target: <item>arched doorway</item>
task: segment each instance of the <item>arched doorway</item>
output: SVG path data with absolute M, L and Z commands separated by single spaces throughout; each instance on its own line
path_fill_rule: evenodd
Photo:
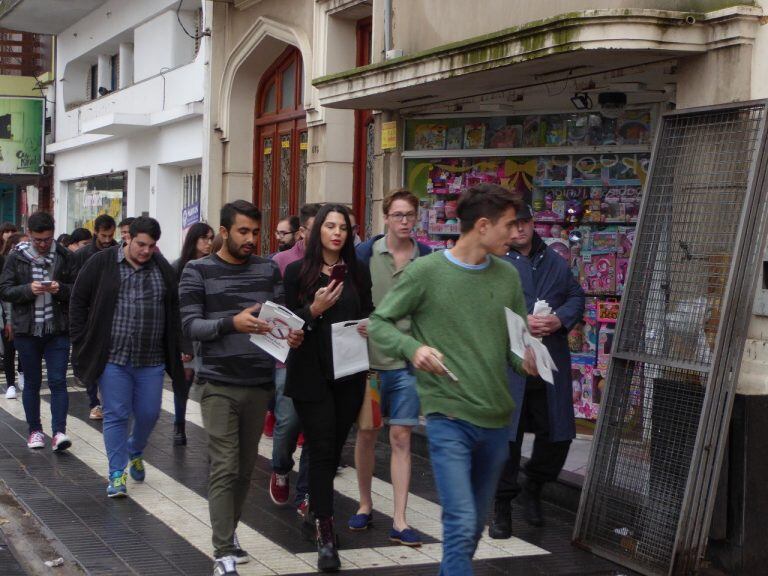
M 301 53 L 294 47 L 288 47 L 263 74 L 256 97 L 254 157 L 254 201 L 262 212 L 261 254 L 267 255 L 276 249 L 276 241 L 273 233 L 279 220 L 293 214 L 297 214 L 299 206 L 306 201 L 306 172 L 308 140 L 303 99 L 303 75 Z

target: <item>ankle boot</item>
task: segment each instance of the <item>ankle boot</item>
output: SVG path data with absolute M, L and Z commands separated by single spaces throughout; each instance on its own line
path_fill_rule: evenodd
M 337 545 L 332 518 L 315 519 L 318 559 L 317 566 L 319 571 L 324 572 L 334 572 L 339 570 L 341 565 L 337 549 Z
M 174 434 L 173 438 L 175 446 L 182 446 L 187 444 L 187 439 L 185 431 L 185 423 L 184 422 L 180 423 L 174 423 Z
M 496 499 L 494 502 L 494 512 L 493 517 L 489 526 L 489 536 L 494 539 L 506 539 L 510 538 L 512 534 L 511 507 L 511 501 L 507 499 Z
M 542 511 L 541 495 L 542 485 L 536 483 L 529 480 L 524 484 L 523 491 L 523 513 L 524 517 L 529 524 L 536 527 L 540 527 L 544 525 L 543 510 Z

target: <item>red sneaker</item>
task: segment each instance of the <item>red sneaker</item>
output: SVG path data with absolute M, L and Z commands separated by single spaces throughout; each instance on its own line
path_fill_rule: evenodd
M 276 419 L 274 413 L 269 410 L 266 412 L 262 434 L 266 437 L 271 438 L 273 437 L 274 429 L 276 423 Z
M 298 447 L 302 447 L 304 445 L 304 441 L 305 441 L 303 433 L 300 433 L 297 439 L 297 445 Z
M 309 496 L 307 495 L 302 502 L 298 505 L 297 509 L 297 513 L 301 518 L 305 519 L 307 515 L 309 507 Z
M 287 474 L 284 475 L 273 472 L 270 477 L 269 492 L 271 500 L 278 506 L 284 506 L 288 504 L 290 490 L 289 487 L 289 478 Z

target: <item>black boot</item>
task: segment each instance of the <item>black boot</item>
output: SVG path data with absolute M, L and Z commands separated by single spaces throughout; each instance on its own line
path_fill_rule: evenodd
M 510 538 L 512 534 L 511 517 L 511 501 L 507 499 L 495 499 L 494 504 L 494 512 L 493 517 L 489 526 L 489 536 L 494 539 L 506 539 Z
M 174 435 L 173 439 L 176 446 L 183 446 L 187 444 L 187 439 L 185 431 L 185 423 L 174 423 Z
M 315 520 L 316 530 L 316 535 L 318 554 L 318 558 L 317 567 L 320 572 L 334 572 L 339 570 L 341 565 L 337 549 L 337 545 L 332 518 L 324 518 Z
M 536 527 L 540 527 L 544 525 L 544 521 L 541 500 L 541 494 L 542 486 L 529 480 L 525 482 L 523 489 L 523 513 L 524 517 L 529 524 Z

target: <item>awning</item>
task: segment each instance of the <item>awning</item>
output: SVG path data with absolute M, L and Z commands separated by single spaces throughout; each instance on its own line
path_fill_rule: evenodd
M 703 14 L 633 9 L 588 10 L 566 14 L 390 60 L 314 79 L 313 84 L 318 90 L 320 105 L 333 108 L 397 110 L 418 105 L 422 106 L 474 95 L 522 88 L 560 79 L 580 77 L 696 54 L 728 46 L 753 43 L 763 9 L 746 6 L 738 6 Z
M 44 34 L 58 34 L 106 3 L 106 0 L 1 0 L 0 5 L 0 26 L 7 29 Z

